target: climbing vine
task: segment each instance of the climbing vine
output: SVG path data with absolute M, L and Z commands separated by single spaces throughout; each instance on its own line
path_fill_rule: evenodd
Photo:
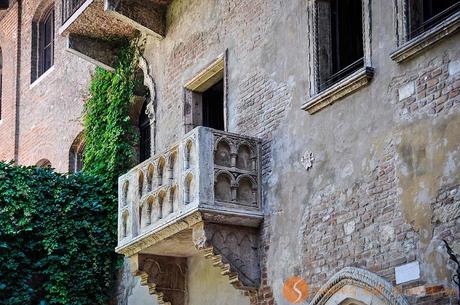
M 97 68 L 90 85 L 90 97 L 85 106 L 83 116 L 85 145 L 84 168 L 82 173 L 65 175 L 43 168 L 18 166 L 8 163 L 0 163 L 0 305 L 39 304 L 93 305 L 106 304 L 114 296 L 113 290 L 120 259 L 115 252 L 117 229 L 117 178 L 133 165 L 135 153 L 134 149 L 137 139 L 129 116 L 130 106 L 136 85 L 135 75 L 140 48 L 137 40 L 121 50 L 117 67 L 113 73 Z
M 136 40 L 120 52 L 118 65 L 114 73 L 97 67 L 90 89 L 91 98 L 86 102 L 84 112 L 84 130 L 85 144 L 84 171 L 105 177 L 107 181 L 116 183 L 118 177 L 133 165 L 135 154 L 134 149 L 137 139 L 129 114 L 132 99 L 136 85 L 135 73 L 138 63 L 138 55 L 140 51 Z

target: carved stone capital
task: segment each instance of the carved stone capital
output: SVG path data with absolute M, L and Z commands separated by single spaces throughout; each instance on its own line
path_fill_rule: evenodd
M 148 286 L 150 294 L 154 294 L 157 296 L 159 304 L 185 305 L 187 290 L 186 276 L 187 268 L 187 262 L 186 258 L 177 257 L 161 256 L 146 254 L 137 254 L 130 257 L 131 266 L 131 270 L 134 275 L 140 276 L 142 285 Z
M 198 250 L 202 251 L 205 257 L 212 260 L 212 264 L 221 269 L 221 274 L 228 276 L 231 284 L 236 288 L 246 291 L 249 295 L 253 295 L 260 282 L 260 269 L 258 251 L 258 231 L 256 228 L 244 227 L 212 223 L 202 222 L 193 226 L 193 242 Z

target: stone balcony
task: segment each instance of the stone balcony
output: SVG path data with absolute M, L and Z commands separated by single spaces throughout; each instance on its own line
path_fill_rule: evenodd
M 259 285 L 260 273 L 258 254 L 258 228 L 263 219 L 261 204 L 260 171 L 260 143 L 258 139 L 247 137 L 203 127 L 198 127 L 186 134 L 181 141 L 165 152 L 154 156 L 135 167 L 119 179 L 118 245 L 116 251 L 130 258 L 133 272 L 141 277 L 142 283 L 149 286 L 151 293 L 158 296 L 160 302 L 171 302 L 172 305 L 183 304 L 185 296 L 186 258 L 201 253 L 206 257 L 212 259 L 213 265 L 221 268 L 221 273 L 228 276 L 231 284 L 251 295 Z
M 62 0 L 62 21 L 59 33 L 67 37 L 67 47 L 69 51 L 97 65 L 110 70 L 116 61 L 116 52 L 121 43 L 142 33 L 160 38 L 164 37 L 166 29 L 166 8 L 172 0 Z

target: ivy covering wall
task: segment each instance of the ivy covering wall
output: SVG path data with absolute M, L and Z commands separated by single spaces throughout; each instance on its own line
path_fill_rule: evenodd
M 15 166 L 5 163 L 0 163 L 0 304 L 16 305 L 35 304 L 105 304 L 110 297 L 116 268 L 117 256 L 114 252 L 116 237 L 114 228 L 115 218 L 113 206 L 114 202 L 113 190 L 98 176 L 82 173 L 70 175 L 59 174 L 45 168 Z
M 108 304 L 114 297 L 114 285 L 121 257 L 115 253 L 117 229 L 117 177 L 133 166 L 137 138 L 129 117 L 130 104 L 136 84 L 134 75 L 137 68 L 138 49 L 135 42 L 121 51 L 116 72 L 110 72 L 97 68 L 90 86 L 91 98 L 86 102 L 83 119 L 84 123 L 85 151 L 83 172 L 69 175 L 57 173 L 50 169 L 16 166 L 10 163 L 0 163 L 0 304 L 16 305 L 35 304 L 43 305 L 47 304 L 88 305 Z
M 137 70 L 139 49 L 136 41 L 119 53 L 119 64 L 115 72 L 110 72 L 97 67 L 90 89 L 91 97 L 85 104 L 84 119 L 85 154 L 84 159 L 84 171 L 105 177 L 107 181 L 116 182 L 118 177 L 132 167 L 135 156 L 135 146 L 138 139 L 129 115 L 132 99 L 136 85 L 135 72 Z

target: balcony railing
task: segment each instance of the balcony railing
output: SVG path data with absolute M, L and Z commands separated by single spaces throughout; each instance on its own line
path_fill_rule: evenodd
M 127 254 L 122 249 L 133 243 L 143 243 L 143 238 L 182 220 L 187 216 L 197 211 L 202 211 L 219 219 L 218 222 L 234 225 L 243 225 L 235 219 L 246 217 L 261 220 L 259 148 L 259 140 L 252 138 L 202 127 L 198 127 L 187 134 L 180 143 L 173 145 L 168 151 L 154 156 L 135 167 L 119 178 L 119 210 L 118 251 Z
M 62 3 L 62 24 L 64 24 L 83 4 L 86 0 L 63 0 Z

